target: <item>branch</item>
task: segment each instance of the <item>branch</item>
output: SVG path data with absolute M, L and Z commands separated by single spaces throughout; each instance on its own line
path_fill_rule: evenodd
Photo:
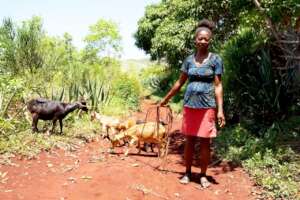
M 299 16 L 296 21 L 295 27 L 295 31 L 299 33 L 300 33 L 300 16 Z
M 264 14 L 264 10 L 261 6 L 260 2 L 257 0 L 253 0 L 254 3 L 258 9 L 258 10 Z
M 300 56 L 278 56 L 280 57 L 288 59 L 296 60 L 300 60 Z
M 286 44 L 299 44 L 300 42 L 299 40 L 291 41 L 285 40 L 281 40 L 278 42 Z
M 261 14 L 265 16 L 265 20 L 268 26 L 271 30 L 272 33 L 277 41 L 281 40 L 280 39 L 276 30 L 275 31 L 275 27 L 274 27 L 270 17 L 265 13 L 265 9 L 263 8 L 262 7 L 259 1 L 257 0 L 253 0 L 253 1 L 255 5 L 261 13 Z

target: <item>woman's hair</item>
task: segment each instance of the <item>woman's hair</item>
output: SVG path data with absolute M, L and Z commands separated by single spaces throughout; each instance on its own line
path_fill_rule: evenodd
M 197 27 L 197 28 L 204 27 L 205 27 L 211 30 L 212 31 L 213 31 L 215 27 L 215 23 L 214 22 L 207 19 L 203 19 L 199 21 Z
M 207 19 L 203 19 L 199 21 L 197 26 L 196 29 L 195 34 L 196 36 L 199 32 L 203 30 L 207 30 L 211 32 L 211 35 L 215 27 L 215 23 L 214 22 Z

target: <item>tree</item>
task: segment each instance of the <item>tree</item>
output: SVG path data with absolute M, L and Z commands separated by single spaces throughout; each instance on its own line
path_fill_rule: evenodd
M 136 41 L 136 45 L 150 55 L 152 59 L 158 59 L 165 58 L 170 65 L 177 68 L 185 57 L 193 51 L 193 41 L 195 28 L 199 20 L 203 18 L 207 18 L 217 22 L 218 29 L 216 31 L 214 46 L 218 46 L 218 42 L 225 41 L 228 37 L 234 33 L 239 20 L 237 10 L 234 14 L 233 9 L 234 5 L 226 0 L 217 0 L 213 1 L 201 0 L 191 0 L 187 1 L 183 0 L 170 0 L 166 1 L 163 1 L 159 4 L 147 6 L 144 17 L 139 20 L 138 25 L 138 29 L 135 35 Z
M 19 69 L 29 69 L 32 73 L 34 69 L 35 69 L 43 67 L 43 61 L 41 53 L 41 49 L 40 47 L 41 41 L 44 36 L 44 33 L 42 29 L 42 21 L 40 17 L 34 16 L 31 20 L 25 21 L 23 22 L 21 27 L 17 29 L 17 33 L 16 46 L 17 50 L 16 54 L 17 60 L 17 64 Z
M 85 48 L 86 59 L 87 58 L 96 57 L 98 56 L 103 57 L 107 56 L 110 57 L 114 56 L 118 56 L 121 50 L 121 48 L 120 44 L 121 38 L 118 28 L 117 24 L 112 21 L 101 19 L 99 20 L 98 20 L 96 24 L 90 26 L 90 33 L 85 37 L 85 41 L 87 44 Z
M 67 33 L 66 32 L 63 36 L 65 49 L 67 54 L 69 64 L 70 63 L 72 63 L 74 59 L 74 53 L 76 49 L 75 48 L 72 43 L 72 39 L 73 40 L 71 35 Z
M 194 33 L 197 23 L 200 19 L 205 18 L 213 20 L 216 24 L 214 39 L 211 46 L 212 50 L 222 54 L 225 64 L 225 88 L 231 88 L 231 90 L 224 93 L 229 95 L 230 104 L 239 106 L 235 110 L 242 110 L 242 115 L 260 121 L 261 117 L 265 119 L 270 117 L 268 123 L 288 115 L 288 108 L 300 101 L 300 89 L 297 85 L 297 69 L 299 65 L 299 51 L 300 11 L 299 0 L 215 0 L 211 1 L 205 0 L 165 0 L 155 5 L 148 6 L 144 16 L 138 21 L 138 29 L 135 34 L 136 45 L 150 55 L 152 59 L 165 59 L 171 68 L 177 71 L 186 56 L 194 51 L 193 43 Z M 255 99 L 257 94 L 259 98 Z M 265 108 L 264 112 L 261 108 Z
M 279 28 L 284 20 L 291 26 L 294 25 L 300 9 L 298 0 L 263 0 L 261 5 L 264 9 L 265 14 L 262 15 L 256 5 L 257 0 L 216 0 L 212 1 L 204 0 L 165 0 L 158 4 L 148 6 L 143 17 L 139 20 L 137 33 L 135 33 L 136 45 L 150 55 L 152 59 L 157 59 L 166 58 L 167 62 L 174 67 L 178 67 L 184 58 L 193 51 L 193 41 L 195 28 L 198 21 L 203 18 L 207 18 L 216 22 L 217 28 L 215 32 L 213 48 L 217 49 L 232 36 L 238 34 L 239 26 L 250 26 L 255 27 L 257 31 L 263 31 L 269 28 L 264 22 L 267 15 Z M 300 30 L 300 20 L 298 16 L 298 27 Z
M 19 69 L 16 68 L 16 46 L 15 42 L 16 38 L 16 33 L 15 26 L 12 21 L 11 18 L 7 18 L 3 20 L 3 24 L 0 28 L 0 72 L 7 71 L 11 71 L 15 72 Z
M 31 72 L 35 69 L 43 67 L 43 61 L 41 51 L 41 42 L 44 35 L 42 28 L 42 21 L 40 17 L 34 17 L 27 21 L 23 21 L 21 26 L 16 26 L 10 18 L 4 20 L 2 25 L 0 29 L 0 54 L 1 66 L 10 72 L 17 73 L 23 70 L 29 69 Z

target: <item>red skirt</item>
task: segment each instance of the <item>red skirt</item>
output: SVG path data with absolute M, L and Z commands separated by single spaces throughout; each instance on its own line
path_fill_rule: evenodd
M 186 107 L 184 107 L 183 111 L 182 130 L 181 130 L 184 135 L 201 137 L 206 138 L 212 138 L 217 136 L 217 132 L 215 123 L 216 119 L 216 109 L 214 108 L 205 108 L 197 109 Z

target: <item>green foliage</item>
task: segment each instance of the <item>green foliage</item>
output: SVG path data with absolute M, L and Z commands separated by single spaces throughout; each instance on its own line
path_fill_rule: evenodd
M 15 26 L 10 18 L 8 18 L 3 20 L 3 24 L 0 28 L 0 73 L 2 73 L 6 71 L 11 71 L 15 72 L 18 70 L 16 65 L 17 61 L 16 55 L 16 46 L 15 42 L 16 38 L 16 33 Z
M 123 73 L 113 82 L 112 89 L 114 92 L 114 96 L 115 98 L 119 98 L 121 100 L 125 103 L 128 104 L 129 108 L 133 109 L 137 109 L 139 104 L 139 101 L 142 89 L 139 81 L 137 78 L 137 77 L 132 76 L 128 73 Z
M 15 127 L 14 126 L 11 122 L 12 121 L 5 120 L 7 119 L 0 118 L 0 135 L 4 135 L 8 132 L 13 132 Z
M 75 61 L 77 61 L 76 56 L 77 58 L 75 47 L 73 47 L 72 42 L 72 38 L 69 34 L 65 34 L 63 38 L 44 36 L 42 39 L 40 43 L 41 47 L 41 52 L 43 63 L 44 63 L 43 68 L 45 68 L 49 71 L 46 73 L 50 76 L 51 75 L 58 69 L 65 66 L 73 66 L 78 63 Z
M 221 135 L 216 139 L 217 147 L 218 145 L 217 153 L 221 155 L 226 159 L 234 162 L 241 165 L 241 161 L 249 157 L 249 153 L 251 155 L 255 152 L 256 152 L 262 149 L 257 149 L 258 147 L 258 140 L 255 139 L 246 129 L 239 125 L 236 126 L 232 128 L 227 128 L 223 130 Z
M 5 134 L 0 133 L 0 154 L 12 153 L 22 155 L 29 157 L 34 157 L 43 150 L 49 150 L 56 147 L 62 148 L 68 150 L 73 150 L 77 148 L 80 143 L 86 142 L 94 140 L 97 135 L 97 131 L 100 128 L 98 123 L 92 123 L 87 115 L 83 116 L 83 118 L 74 117 L 72 114 L 66 121 L 64 128 L 65 135 L 47 135 L 43 133 L 32 133 L 29 129 L 29 123 L 26 128 L 20 129 L 20 125 L 26 122 L 11 122 L 10 126 L 13 126 L 13 130 L 18 130 L 18 133 L 12 132 L 8 130 L 12 128 L 7 126 Z M 72 125 L 69 124 L 72 120 Z M 2 122 L 0 119 L 0 125 Z
M 86 51 L 86 55 L 87 57 L 96 56 L 99 54 L 103 56 L 107 56 L 109 57 L 114 55 L 118 55 L 121 49 L 120 43 L 121 39 L 117 24 L 115 22 L 102 19 L 99 19 L 96 24 L 90 26 L 90 33 L 86 36 L 85 41 L 87 44 L 85 51 Z
M 101 107 L 101 113 L 102 113 L 109 116 L 128 116 L 130 115 L 132 110 L 138 110 L 139 108 L 139 106 L 132 108 L 132 105 L 128 104 L 125 100 L 117 97 L 113 97 L 115 98 L 112 98 L 108 106 Z
M 275 22 L 283 22 L 281 21 L 285 19 L 284 18 L 289 16 L 289 17 L 293 16 L 295 17 L 299 16 L 300 10 L 300 5 L 298 0 L 261 0 L 262 7 L 266 10 L 266 14 L 271 17 L 271 19 Z
M 105 57 L 106 56 L 118 56 L 121 49 L 120 45 L 121 37 L 118 30 L 117 24 L 111 21 L 107 21 L 102 19 L 90 27 L 90 33 L 87 35 L 85 40 L 87 44 L 85 49 L 81 53 L 77 52 L 72 43 L 72 38 L 68 33 L 64 34 L 63 38 L 55 37 L 50 37 L 45 34 L 42 28 L 42 21 L 40 17 L 33 17 L 31 20 L 23 21 L 21 26 L 16 26 L 10 18 L 4 20 L 2 26 L 0 26 L 0 71 L 7 71 L 15 74 L 20 72 L 25 73 L 27 69 L 32 73 L 36 73 L 36 70 L 41 70 L 42 67 L 48 70 L 46 74 L 50 77 L 52 77 L 55 70 L 64 66 L 74 67 L 83 63 L 92 64 L 96 63 L 101 64 L 101 60 L 99 56 Z
M 252 119 L 253 123 L 258 122 L 269 125 L 276 120 L 280 119 L 286 115 L 288 108 L 296 103 L 296 93 L 291 92 L 291 80 L 284 77 L 277 76 L 272 69 L 271 57 L 268 51 L 263 48 L 266 38 L 262 35 L 250 28 L 245 28 L 240 30 L 239 35 L 230 39 L 224 46 L 222 53 L 225 62 L 226 72 L 224 81 L 225 89 L 226 87 L 225 96 L 226 102 L 228 106 L 226 112 L 229 115 L 233 115 L 230 113 L 239 113 L 243 118 Z M 230 104 L 235 106 L 230 106 Z
M 41 151 L 58 147 L 68 150 L 76 150 L 82 143 L 94 140 L 99 133 L 100 123 L 91 122 L 89 115 L 75 111 L 64 119 L 64 135 L 46 135 L 52 124 L 48 121 L 39 120 L 39 129 L 42 133 L 31 133 L 30 129 L 31 119 L 26 109 L 26 102 L 30 99 L 39 97 L 67 102 L 86 100 L 89 110 L 97 110 L 107 114 L 118 115 L 128 115 L 129 109 L 137 109 L 142 88 L 137 73 L 126 73 L 121 71 L 121 62 L 113 57 L 100 57 L 103 55 L 107 56 L 112 51 L 120 51 L 120 39 L 116 24 L 109 22 L 100 21 L 101 23 L 91 27 L 91 32 L 87 37 L 87 44 L 91 51 L 84 50 L 80 52 L 73 46 L 71 36 L 67 33 L 62 37 L 50 37 L 43 33 L 41 19 L 35 17 L 25 22 L 20 26 L 16 26 L 10 19 L 6 20 L 0 28 L 0 155 L 0 163 L 3 163 L 6 155 L 16 154 L 33 157 Z
M 16 26 L 10 18 L 4 19 L 2 26 L 0 28 L 0 60 L 1 66 L 0 71 L 7 71 L 15 74 L 23 72 L 26 70 L 30 70 L 32 72 L 37 69 L 44 67 L 45 63 L 43 57 L 45 55 L 42 51 L 42 40 L 44 39 L 45 35 L 42 28 L 42 21 L 40 17 L 33 17 L 29 20 L 23 21 L 21 26 Z
M 84 84 L 80 86 L 80 85 L 75 84 L 70 86 L 69 91 L 69 101 L 80 99 L 80 97 L 84 97 L 88 100 L 88 104 L 92 110 L 97 110 L 100 106 L 103 107 L 107 105 L 108 104 L 111 97 L 110 90 L 111 85 L 107 85 L 102 82 L 98 82 L 89 80 Z
M 141 19 L 139 20 L 138 25 L 139 26 L 137 32 L 135 33 L 136 45 L 141 48 L 145 50 L 149 54 L 151 49 L 152 43 L 151 41 L 153 37 L 154 39 L 156 29 L 158 28 L 164 19 L 169 13 L 166 6 L 162 5 L 163 4 L 159 4 L 157 5 L 153 5 L 146 7 L 146 9 L 145 16 Z
M 41 40 L 43 36 L 41 18 L 37 17 L 33 17 L 32 19 L 28 21 L 24 21 L 22 25 L 18 30 L 17 28 L 17 37 L 16 41 L 17 45 L 16 44 L 17 50 L 16 54 L 17 60 L 17 65 L 18 65 L 20 69 L 30 69 L 31 72 L 35 69 L 40 68 L 43 66 L 43 62 L 40 49 Z
M 299 183 L 296 178 L 299 173 L 299 167 L 300 163 L 295 162 L 295 158 L 297 155 L 290 149 L 279 149 L 275 154 L 272 150 L 267 150 L 265 154 L 262 155 L 260 152 L 256 153 L 253 157 L 245 161 L 244 165 L 248 171 L 255 179 L 257 184 L 262 186 L 266 191 L 267 195 L 277 199 L 296 199 L 299 191 Z M 283 158 L 293 160 L 293 161 L 288 162 L 280 158 Z
M 107 62 L 105 66 L 97 64 L 77 66 L 77 68 L 71 68 L 67 66 L 61 69 L 54 75 L 53 80 L 49 80 L 49 84 L 44 82 L 44 75 L 37 74 L 33 75 L 42 77 L 36 77 L 35 84 L 31 86 L 32 83 L 28 83 L 28 88 L 31 88 L 31 96 L 35 94 L 35 93 L 42 97 L 61 101 L 70 102 L 84 99 L 91 110 L 101 110 L 110 105 L 111 100 L 114 98 L 118 98 L 124 102 L 121 103 L 131 105 L 127 108 L 136 107 L 141 89 L 140 83 L 135 76 L 127 77 L 127 74 L 121 72 L 120 67 L 118 62 Z
M 121 74 L 120 62 L 116 59 L 108 56 L 113 56 L 121 50 L 120 43 L 121 37 L 119 33 L 117 24 L 112 21 L 108 21 L 101 19 L 95 24 L 90 27 L 90 31 L 85 40 L 87 45 L 85 50 L 78 52 L 72 43 L 72 38 L 68 33 L 64 34 L 63 38 L 57 37 L 49 37 L 43 32 L 41 18 L 37 17 L 31 19 L 23 22 L 21 26 L 16 26 L 11 19 L 5 20 L 0 28 L 0 60 L 1 72 L 9 72 L 15 75 L 22 75 L 22 80 L 25 86 L 24 92 L 19 96 L 26 101 L 31 98 L 38 97 L 62 101 L 76 101 L 84 98 L 92 109 L 100 110 L 107 106 L 113 97 L 119 99 L 132 107 L 136 107 L 140 93 L 140 84 L 135 77 L 123 78 L 119 78 L 120 74 L 126 76 L 126 74 Z M 1 92 L 1 110 L 7 113 L 6 109 L 11 101 L 10 98 L 4 98 L 5 93 Z M 15 94 L 9 85 L 10 89 L 6 91 L 13 98 Z M 118 92 L 119 88 L 122 92 Z M 119 94 L 114 97 L 114 94 Z
M 293 117 L 293 118 L 271 126 L 262 133 L 258 134 L 253 134 L 239 124 L 235 126 L 225 128 L 220 135 L 216 138 L 217 154 L 224 159 L 242 165 L 254 178 L 257 184 L 263 187 L 265 191 L 264 195 L 278 199 L 295 199 L 299 191 L 299 174 L 300 158 L 296 151 L 298 147 L 300 135 L 295 133 L 294 131 L 299 129 L 299 117 Z M 295 141 L 295 146 L 289 145 Z M 261 135 L 261 137 L 256 137 L 252 135 Z M 283 131 L 285 135 L 282 134 Z
M 259 6 L 250 0 L 218 0 L 214 1 L 198 0 L 171 0 L 169 1 L 162 1 L 158 4 L 147 7 L 144 17 L 139 20 L 137 33 L 135 33 L 136 45 L 144 50 L 154 59 L 165 59 L 172 69 L 176 69 L 171 73 L 165 73 L 169 78 L 168 86 L 178 78 L 174 76 L 183 60 L 187 55 L 194 51 L 193 41 L 196 25 L 199 20 L 205 18 L 213 20 L 217 24 L 210 50 L 219 52 L 222 48 L 222 55 L 225 65 L 225 107 L 228 121 L 239 121 L 239 117 L 254 122 L 261 122 L 268 125 L 289 115 L 289 111 L 299 110 L 299 80 L 297 83 L 297 60 L 282 59 L 282 57 L 294 57 L 298 55 L 296 51 L 297 47 L 291 45 L 298 37 L 295 31 L 296 20 L 299 19 L 299 13 L 300 5 L 298 0 L 258 0 Z M 273 42 L 279 37 L 286 42 L 285 50 L 278 48 L 278 42 L 273 46 Z M 290 69 L 285 71 L 280 71 L 284 68 Z M 285 52 L 293 52 L 288 54 Z
M 166 72 L 168 71 L 166 66 L 158 64 L 155 64 L 151 65 L 141 71 L 141 77 L 143 86 L 152 92 L 154 92 L 160 90 L 164 87 L 167 85 L 163 84 L 163 80 L 170 76 L 170 75 L 171 74 Z
M 0 118 L 7 118 L 8 116 L 8 111 L 11 106 L 11 105 L 15 98 L 19 98 L 21 94 L 21 92 L 24 88 L 23 85 L 23 81 L 20 79 L 12 79 L 10 75 L 0 75 Z
M 191 0 L 187 1 L 181 0 L 171 0 L 169 1 L 163 1 L 159 4 L 148 6 L 145 13 L 144 17 L 139 20 L 138 25 L 138 29 L 135 35 L 137 46 L 143 49 L 150 54 L 153 59 L 157 59 L 166 58 L 167 62 L 173 67 L 178 67 L 183 59 L 194 50 L 194 33 L 197 24 L 200 19 L 206 18 L 214 20 L 217 24 L 218 28 L 215 33 L 215 39 L 212 45 L 214 48 L 218 48 L 220 41 L 222 42 L 235 32 L 239 19 L 239 14 L 241 10 L 236 9 L 236 1 L 220 0 L 212 1 L 200 0 Z
M 141 71 L 141 74 L 143 87 L 147 89 L 149 94 L 156 96 L 161 98 L 161 97 L 165 95 L 172 86 L 174 84 L 174 80 L 177 80 L 179 76 L 179 71 L 169 67 L 165 64 L 161 64 L 157 63 L 149 66 Z M 183 97 L 183 92 L 182 92 L 185 88 L 184 86 L 179 93 L 171 100 L 176 103 L 182 101 Z M 181 103 L 173 106 L 176 107 L 176 110 L 179 110 L 179 106 L 183 105 Z

